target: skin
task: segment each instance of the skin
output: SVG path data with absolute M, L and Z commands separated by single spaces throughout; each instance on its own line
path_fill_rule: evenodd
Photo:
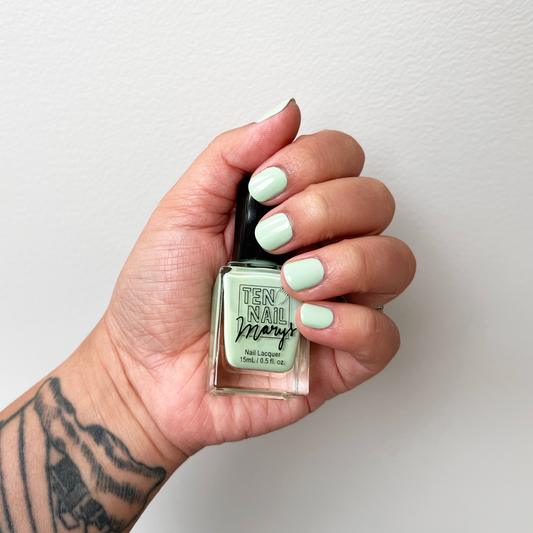
M 293 100 L 282 111 L 263 122 L 252 123 L 220 135 L 202 153 L 158 205 L 121 272 L 106 313 L 77 351 L 51 375 L 61 379 L 62 391 L 75 406 L 80 425 L 97 422 L 123 441 L 137 461 L 165 468 L 168 474 L 205 446 L 257 436 L 292 424 L 320 407 L 326 401 L 357 386 L 382 370 L 396 353 L 400 344 L 398 329 L 390 318 L 374 309 L 392 300 L 410 284 L 415 272 L 415 260 L 408 246 L 397 239 L 380 235 L 393 218 L 395 200 L 380 181 L 360 176 L 364 161 L 363 150 L 353 138 L 341 132 L 327 130 L 296 138 L 300 123 L 300 110 Z M 282 277 L 285 289 L 296 299 L 329 307 L 335 315 L 331 326 L 322 330 L 305 327 L 297 316 L 297 327 L 311 341 L 310 396 L 283 401 L 241 397 L 215 397 L 205 393 L 212 290 L 219 268 L 230 260 L 234 221 L 233 211 L 238 183 L 246 175 L 254 175 L 273 165 L 286 171 L 288 187 L 266 205 L 277 206 L 264 218 L 284 212 L 292 223 L 293 240 L 271 253 L 296 253 L 291 261 L 315 256 L 324 264 L 325 277 L 317 286 L 294 293 Z M 4 421 L 35 395 L 40 382 L 0 415 Z M 349 303 L 330 301 L 344 295 Z M 36 503 L 34 513 L 42 512 Z

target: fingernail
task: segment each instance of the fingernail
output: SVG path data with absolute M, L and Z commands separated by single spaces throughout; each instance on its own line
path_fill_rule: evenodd
M 316 258 L 305 259 L 286 263 L 283 267 L 284 276 L 288 284 L 292 290 L 297 291 L 310 288 L 315 286 L 322 281 L 324 274 L 324 269 L 322 263 Z
M 266 120 L 271 117 L 282 111 L 294 98 L 290 98 L 290 99 L 285 100 L 272 109 L 267 113 L 261 117 L 258 121 L 259 122 Z
M 249 183 L 249 192 L 256 201 L 261 202 L 267 201 L 275 197 L 285 189 L 287 185 L 287 178 L 285 173 L 280 168 L 274 167 L 270 167 L 253 177 L 251 179 Z
M 268 251 L 271 251 L 276 249 L 290 241 L 293 235 L 292 229 L 288 217 L 282 213 L 278 213 L 259 223 L 255 229 L 255 237 L 261 247 Z
M 306 303 L 300 307 L 300 318 L 303 325 L 314 328 L 321 329 L 327 328 L 332 324 L 334 316 L 332 311 L 328 308 Z

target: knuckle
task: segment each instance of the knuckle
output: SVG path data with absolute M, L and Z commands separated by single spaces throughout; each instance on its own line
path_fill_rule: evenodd
M 416 258 L 410 247 L 406 244 L 404 243 L 406 255 L 407 255 L 407 260 L 409 272 L 409 283 L 414 279 L 416 272 L 417 267 L 417 263 Z
M 310 149 L 312 150 L 313 145 L 313 141 L 314 135 L 310 134 L 302 134 L 296 139 L 292 145 L 295 148 L 297 148 L 303 151 L 306 151 Z
M 380 370 L 386 367 L 387 365 L 398 352 L 400 348 L 401 343 L 401 339 L 399 330 L 394 322 L 390 318 L 386 317 L 388 325 L 388 335 L 384 336 L 382 350 L 383 355 L 382 357 L 381 366 Z
M 365 156 L 364 150 L 362 148 L 355 138 L 347 133 L 335 130 L 323 130 L 319 133 L 322 133 L 325 139 L 330 145 L 334 145 L 341 148 L 341 153 L 345 156 L 349 153 L 349 158 L 356 166 L 355 173 L 359 174 L 364 166 Z
M 300 152 L 300 157 L 306 161 L 307 168 L 312 168 L 315 173 L 325 175 L 329 174 L 332 168 L 342 168 L 349 174 L 355 173 L 357 175 L 360 173 L 364 165 L 365 155 L 363 150 L 357 141 L 350 135 L 340 131 L 327 129 L 324 129 L 310 135 L 302 135 L 295 141 L 294 146 L 299 148 Z
M 384 369 L 400 348 L 400 336 L 399 331 L 394 322 L 385 315 L 369 308 L 361 319 L 359 326 L 361 344 L 370 348 L 357 351 L 357 358 L 360 363 L 372 372 L 377 373 Z
M 378 341 L 381 331 L 381 321 L 379 316 L 375 311 L 374 313 L 370 308 L 361 318 L 360 328 L 362 337 L 370 344 L 374 344 L 374 341 Z
M 320 185 L 316 184 L 311 184 L 305 191 L 303 201 L 307 215 L 317 226 L 327 226 L 330 218 L 330 207 L 329 202 L 325 195 L 322 192 Z
M 344 268 L 346 268 L 350 280 L 351 290 L 352 292 L 361 293 L 371 292 L 371 287 L 367 284 L 371 277 L 371 268 L 369 264 L 368 258 L 357 242 L 350 242 L 350 243 L 346 251 L 346 257 L 344 263 Z
M 382 214 L 382 219 L 380 222 L 380 229 L 383 230 L 390 224 L 394 216 L 396 206 L 394 198 L 388 187 L 382 182 L 373 178 L 369 178 L 375 193 L 382 207 L 379 212 Z
M 340 144 L 346 144 L 346 139 L 351 137 L 349 135 L 337 130 L 327 129 L 323 129 L 316 133 L 317 139 L 320 139 L 323 143 L 339 145 Z
M 343 139 L 349 151 L 357 161 L 360 167 L 359 173 L 361 171 L 364 165 L 365 159 L 365 154 L 363 149 L 356 139 L 350 135 L 342 132 Z
M 227 132 L 222 132 L 214 137 L 211 141 L 207 147 L 217 151 L 218 151 L 222 150 L 226 143 L 227 136 Z
M 309 169 L 313 169 L 313 173 L 319 174 L 323 173 L 325 169 L 324 166 L 325 162 L 322 154 L 327 153 L 327 146 L 320 137 L 309 135 L 303 135 L 298 140 L 298 145 L 294 146 L 298 148 L 298 159 L 305 163 L 305 168 Z
M 210 157 L 206 163 L 208 167 L 215 171 L 219 168 L 221 168 L 225 165 L 227 165 L 228 153 L 228 132 L 224 132 L 216 136 L 209 144 L 206 151 L 210 153 L 214 157 Z
M 407 285 L 410 284 L 414 277 L 416 272 L 416 259 L 411 249 L 407 244 L 402 241 L 398 239 L 398 241 L 403 257 L 403 261 L 406 269 L 407 281 Z
M 412 251 L 408 245 L 400 239 L 390 236 L 383 237 L 385 238 L 391 248 L 391 254 L 396 263 L 404 270 L 405 287 L 402 287 L 402 290 L 410 284 L 414 277 L 416 272 L 416 259 Z
M 214 157 L 211 158 L 211 164 L 214 164 L 215 168 L 219 166 L 228 166 L 238 168 L 242 163 L 243 156 L 247 151 L 250 145 L 256 145 L 260 147 L 261 143 L 253 136 L 247 138 L 241 142 L 236 142 L 235 132 L 231 130 L 219 134 L 209 143 L 208 150 Z

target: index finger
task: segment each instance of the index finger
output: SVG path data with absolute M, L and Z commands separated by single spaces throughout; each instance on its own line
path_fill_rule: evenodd
M 363 168 L 365 156 L 361 147 L 353 137 L 342 132 L 330 130 L 323 130 L 314 134 L 300 136 L 293 143 L 283 147 L 258 167 L 252 176 L 249 185 L 249 190 L 254 199 L 267 205 L 276 205 L 311 185 L 339 178 L 359 176 Z

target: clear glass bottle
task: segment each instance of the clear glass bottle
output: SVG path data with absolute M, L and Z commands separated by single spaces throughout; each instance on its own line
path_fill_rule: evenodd
M 296 327 L 295 314 L 300 302 L 287 295 L 281 283 L 280 272 L 286 257 L 267 253 L 260 247 L 255 238 L 254 231 L 256 225 L 269 208 L 258 203 L 248 194 L 248 179 L 244 179 L 239 186 L 236 214 L 234 247 L 231 262 L 220 269 L 213 292 L 211 331 L 207 390 L 216 395 L 239 394 L 277 399 L 286 399 L 297 396 L 306 396 L 309 391 L 309 341 L 300 334 Z

